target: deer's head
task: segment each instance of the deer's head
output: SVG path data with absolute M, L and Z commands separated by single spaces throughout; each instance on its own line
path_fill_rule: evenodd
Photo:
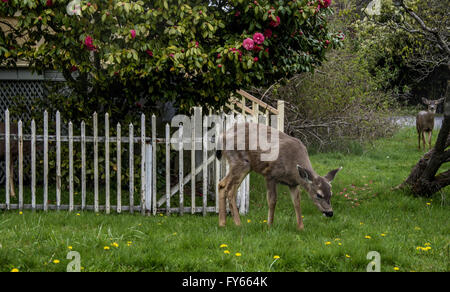
M 444 101 L 444 98 L 443 98 L 436 100 L 429 100 L 423 97 L 422 96 L 422 100 L 424 104 L 428 105 L 428 111 L 434 114 L 435 112 L 436 114 L 437 105 L 438 105 Z
M 331 199 L 332 195 L 331 184 L 336 175 L 342 168 L 342 167 L 330 171 L 327 175 L 323 176 L 315 176 L 307 169 L 297 164 L 297 168 L 301 178 L 307 182 L 307 190 L 310 197 L 319 210 L 324 216 L 329 217 L 333 217 L 333 210 L 331 204 Z

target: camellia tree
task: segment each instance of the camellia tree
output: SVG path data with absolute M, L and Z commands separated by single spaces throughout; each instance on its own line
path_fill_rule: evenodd
M 104 0 L 100 1 L 92 0 L 0 0 L 0 65 L 13 66 L 20 59 L 26 60 L 35 71 L 54 69 L 63 73 L 72 92 L 71 97 L 60 102 L 81 114 L 94 111 L 127 114 L 135 110 L 150 111 L 157 101 L 173 101 L 178 108 L 187 110 L 194 105 L 220 106 L 226 102 L 231 92 L 251 86 L 264 86 L 297 73 L 311 71 L 324 60 L 326 50 L 338 45 L 342 35 L 328 32 L 326 16 L 332 13 L 330 6 L 332 0 L 293 0 L 289 1 L 259 0 L 252 1 L 236 0 L 225 1 L 175 0 Z

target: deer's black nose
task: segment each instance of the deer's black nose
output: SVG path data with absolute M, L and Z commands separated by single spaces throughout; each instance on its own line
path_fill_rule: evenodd
M 332 217 L 333 215 L 333 211 L 329 211 L 327 212 L 323 212 L 323 214 L 327 217 Z

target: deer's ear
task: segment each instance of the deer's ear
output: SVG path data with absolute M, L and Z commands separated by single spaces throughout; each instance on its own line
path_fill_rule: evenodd
M 436 103 L 437 104 L 439 104 L 443 102 L 445 98 L 441 98 L 437 100 Z
M 427 99 L 423 97 L 422 98 L 422 102 L 427 105 L 431 104 L 429 103 L 431 102 Z
M 333 170 L 328 173 L 324 178 L 328 180 L 330 182 L 334 179 L 336 175 L 342 168 L 343 167 L 339 167 L 339 168 Z
M 313 176 L 311 172 L 307 169 L 302 167 L 303 166 L 297 165 L 297 169 L 301 178 L 307 182 L 310 183 L 312 183 Z

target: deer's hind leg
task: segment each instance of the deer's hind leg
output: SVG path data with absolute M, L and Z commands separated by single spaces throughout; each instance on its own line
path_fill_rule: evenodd
M 219 226 L 226 226 L 226 199 L 229 199 L 230 207 L 233 219 L 236 225 L 240 225 L 241 224 L 239 212 L 237 207 L 236 196 L 237 190 L 243 180 L 250 171 L 250 165 L 244 161 L 241 163 L 231 165 L 229 172 L 225 178 L 219 182 Z

